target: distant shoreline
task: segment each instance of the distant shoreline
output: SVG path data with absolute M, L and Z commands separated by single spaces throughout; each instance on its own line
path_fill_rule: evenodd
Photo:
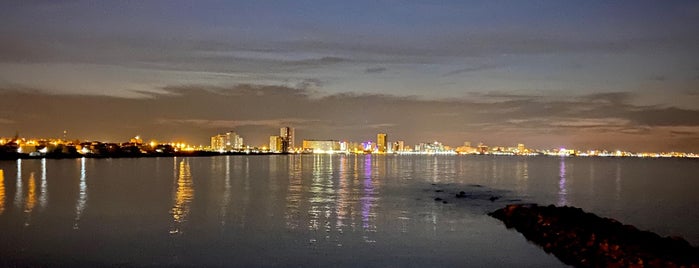
M 147 158 L 170 157 L 210 157 L 231 155 L 236 156 L 244 156 L 248 155 L 253 156 L 278 155 L 332 155 L 321 153 L 285 153 L 263 152 L 256 152 L 252 151 L 248 152 L 225 152 L 203 151 L 181 151 L 172 153 L 155 153 L 133 154 L 115 153 L 117 154 L 57 154 L 35 155 L 17 153 L 7 154 L 0 154 L 0 161 L 6 160 L 31 159 L 73 159 L 86 158 L 107 159 L 130 158 Z M 684 159 L 697 160 L 699 158 L 685 157 L 648 157 L 626 156 L 577 156 L 573 155 L 569 156 L 541 155 L 507 155 L 485 154 L 452 154 L 448 155 L 442 154 L 364 154 L 348 153 L 345 155 L 379 155 L 412 156 L 416 155 L 423 156 L 446 156 L 469 157 L 479 157 L 483 156 L 490 157 L 539 157 L 562 158 L 603 158 L 618 159 L 622 158 L 643 159 Z

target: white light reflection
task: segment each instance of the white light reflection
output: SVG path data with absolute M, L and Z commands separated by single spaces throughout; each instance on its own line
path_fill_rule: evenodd
M 221 210 L 220 214 L 221 218 L 220 222 L 222 227 L 224 227 L 226 223 L 226 218 L 228 210 L 228 205 L 230 201 L 231 197 L 231 187 L 230 178 L 231 180 L 230 171 L 230 155 L 226 155 L 225 158 L 226 163 L 225 166 L 225 171 L 224 194 L 221 206 Z
M 23 204 L 23 199 L 22 201 L 23 195 L 22 197 L 23 193 L 22 172 L 22 159 L 17 159 L 16 178 L 16 184 L 15 201 L 15 205 L 19 208 L 21 208 Z
M 377 216 L 375 211 L 372 211 L 376 205 L 375 203 L 377 198 L 376 195 L 377 194 L 373 180 L 372 173 L 372 156 L 370 155 L 365 156 L 364 167 L 363 190 L 363 194 L 360 199 L 362 216 L 362 226 L 364 230 L 364 239 L 366 243 L 376 243 L 374 239 L 369 237 L 369 234 L 377 231 L 374 221 Z
M 76 216 L 74 220 L 73 229 L 78 231 L 79 227 L 79 223 L 86 206 L 87 200 L 87 195 L 86 172 L 86 158 L 82 157 L 80 161 L 80 171 L 79 188 L 79 192 L 78 199 L 76 203 Z
M 48 199 L 47 184 L 47 179 L 46 162 L 46 158 L 42 158 L 41 161 L 41 188 L 39 198 L 39 204 L 43 209 L 46 205 Z
M 520 159 L 517 163 L 516 170 L 516 188 L 519 193 L 524 194 L 528 194 L 528 163 L 526 159 L 524 160 Z
M 300 224 L 300 205 L 302 198 L 302 156 L 292 156 L 292 164 L 289 165 L 289 171 L 288 169 L 289 179 L 286 201 L 286 206 L 285 219 L 287 228 L 294 230 L 298 228 Z
M 558 205 L 561 206 L 567 205 L 567 201 L 566 176 L 566 170 L 565 157 L 561 157 L 559 168 L 559 190 L 558 194 L 559 196 Z

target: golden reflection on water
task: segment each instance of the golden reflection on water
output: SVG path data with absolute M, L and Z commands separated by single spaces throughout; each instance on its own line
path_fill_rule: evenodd
M 528 187 L 529 183 L 528 182 L 529 176 L 528 163 L 526 159 L 520 159 L 517 161 L 516 168 L 516 188 L 517 192 L 522 193 L 528 193 Z
M 173 218 L 174 223 L 170 231 L 171 234 L 182 233 L 181 226 L 186 221 L 190 211 L 190 205 L 194 196 L 194 192 L 190 167 L 188 159 L 184 159 L 179 162 L 178 169 L 175 179 L 176 179 L 174 192 L 173 196 L 174 204 L 170 212 Z
M 35 177 L 33 172 L 32 172 L 29 179 L 28 186 L 28 190 L 25 204 L 24 209 L 26 216 L 25 222 L 25 226 L 29 226 L 31 218 L 31 213 L 36 205 L 37 202 L 36 197 L 36 182 Z
M 330 209 L 334 198 L 334 194 L 332 178 L 332 156 L 316 154 L 313 157 L 312 182 L 310 188 L 310 192 L 311 196 L 310 201 L 310 206 L 308 211 L 309 219 L 308 229 L 312 231 L 320 230 L 322 223 L 325 223 L 323 228 L 327 231 L 331 228 L 328 219 L 332 211 Z M 326 163 L 326 161 L 330 161 L 330 163 Z
M 5 195 L 4 176 L 4 172 L 1 168 L 0 170 L 0 215 L 2 215 L 5 209 Z
M 336 212 L 337 221 L 336 222 L 336 228 L 339 233 L 343 233 L 343 228 L 348 217 L 348 213 L 351 208 L 350 197 L 351 199 L 350 190 L 347 173 L 348 166 L 348 161 L 346 156 L 341 156 L 340 161 L 338 173 L 339 173 L 339 184 L 337 205 Z
M 299 227 L 300 215 L 300 203 L 302 199 L 302 156 L 292 156 L 291 161 L 293 162 L 288 165 L 289 182 L 288 185 L 286 201 L 285 220 L 287 228 L 294 230 Z
M 80 161 L 81 164 L 80 169 L 79 190 L 79 194 L 78 199 L 76 203 L 76 216 L 74 220 L 73 229 L 79 229 L 79 223 L 82 215 L 87 203 L 87 193 L 86 174 L 87 176 L 86 169 L 86 158 L 82 157 Z
M 295 157 L 289 165 L 289 182 L 287 192 L 285 217 L 287 229 L 298 229 L 300 220 L 305 218 L 306 227 L 311 233 L 310 242 L 315 243 L 322 239 L 326 242 L 337 243 L 338 247 L 342 246 L 344 232 L 361 232 L 365 243 L 372 243 L 376 242 L 372 236 L 377 231 L 376 220 L 378 216 L 377 210 L 378 192 L 380 183 L 379 176 L 384 176 L 388 169 L 385 158 L 368 155 L 364 156 L 330 155 L 312 155 L 312 168 L 307 171 L 311 176 L 305 178 L 311 182 L 304 188 L 303 170 L 301 165 L 303 156 Z M 307 217 L 300 215 L 303 207 Z

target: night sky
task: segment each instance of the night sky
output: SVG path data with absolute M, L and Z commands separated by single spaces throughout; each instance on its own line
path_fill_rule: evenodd
M 0 136 L 59 137 L 68 129 L 69 138 L 120 142 L 138 134 L 147 139 L 207 144 L 211 136 L 231 129 L 241 134 L 249 145 L 263 145 L 284 126 L 296 127 L 297 143 L 302 139 L 373 140 L 378 132 L 386 132 L 390 141 L 405 140 L 408 145 L 437 140 L 456 147 L 466 141 L 508 146 L 520 143 L 536 148 L 610 149 L 699 152 L 699 1 L 122 1 L 4 1 L 0 6 Z

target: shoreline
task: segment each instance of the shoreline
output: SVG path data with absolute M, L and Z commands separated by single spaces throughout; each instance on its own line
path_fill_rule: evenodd
M 565 156 L 543 155 L 508 155 L 486 154 L 453 154 L 448 155 L 442 154 L 402 154 L 398 153 L 390 154 L 368 154 L 346 153 L 326 154 L 328 153 L 287 153 L 265 152 L 226 152 L 204 151 L 181 151 L 172 153 L 143 153 L 135 154 L 125 153 L 103 154 L 65 154 L 61 153 L 55 154 L 35 155 L 20 153 L 10 153 L 0 154 L 0 161 L 8 161 L 22 159 L 68 159 L 91 158 L 99 159 L 124 158 L 146 158 L 169 157 L 210 157 L 231 155 L 236 156 L 287 155 L 354 155 L 399 156 L 429 156 L 474 157 L 500 157 L 507 158 L 511 157 L 524 158 L 537 157 L 560 158 L 577 158 L 632 159 L 676 159 L 699 160 L 699 158 L 687 157 L 647 157 L 625 156 Z

